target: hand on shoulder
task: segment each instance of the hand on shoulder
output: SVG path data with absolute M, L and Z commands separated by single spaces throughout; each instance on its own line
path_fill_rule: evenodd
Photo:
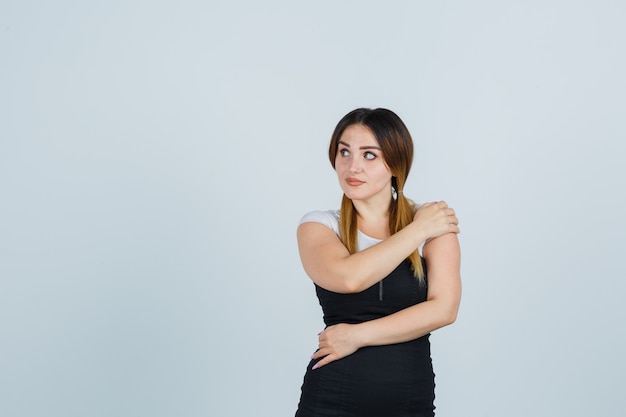
M 418 207 L 414 215 L 413 222 L 417 224 L 422 228 L 428 240 L 448 233 L 460 233 L 458 222 L 454 209 L 450 208 L 445 201 L 426 203 Z

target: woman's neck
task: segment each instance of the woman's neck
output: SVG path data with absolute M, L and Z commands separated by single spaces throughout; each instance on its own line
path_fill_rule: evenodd
M 369 236 L 380 239 L 385 239 L 390 235 L 389 226 L 389 209 L 391 201 L 390 199 L 386 204 L 372 204 L 372 202 L 360 201 L 353 201 L 353 203 L 357 213 L 357 226 L 359 230 Z

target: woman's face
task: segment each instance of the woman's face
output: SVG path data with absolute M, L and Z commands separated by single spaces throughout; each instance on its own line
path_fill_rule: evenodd
M 392 175 L 383 158 L 382 152 L 372 132 L 364 125 L 354 124 L 345 129 L 339 141 L 338 151 L 335 157 L 335 168 L 341 188 L 347 197 L 353 200 L 365 200 L 379 199 L 386 203 L 391 197 L 391 181 Z

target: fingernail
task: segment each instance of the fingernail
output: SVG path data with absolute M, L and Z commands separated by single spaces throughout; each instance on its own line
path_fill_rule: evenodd
M 318 365 L 316 364 L 312 367 L 312 371 L 313 370 L 317 369 Z

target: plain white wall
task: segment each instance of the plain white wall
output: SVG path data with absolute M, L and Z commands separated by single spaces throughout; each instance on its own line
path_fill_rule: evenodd
M 419 201 L 446 199 L 460 213 L 464 295 L 458 322 L 432 335 L 439 416 L 619 416 L 626 407 L 623 392 L 625 329 L 623 260 L 626 116 L 625 6 L 618 1 L 428 2 L 321 1 L 313 3 L 288 2 L 144 1 L 79 2 L 3 1 L 0 5 L 0 408 L 1 416 L 290 416 L 296 408 L 302 376 L 323 322 L 312 285 L 300 268 L 294 230 L 303 212 L 338 207 L 341 194 L 325 153 L 334 124 L 354 107 L 388 107 L 400 114 L 414 135 L 417 155 L 405 194 Z

